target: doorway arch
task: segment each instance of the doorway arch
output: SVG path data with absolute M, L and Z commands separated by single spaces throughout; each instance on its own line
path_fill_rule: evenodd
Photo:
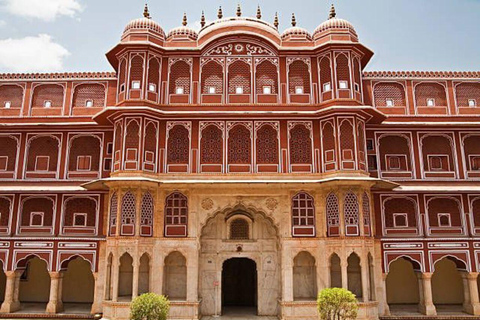
M 224 261 L 222 271 L 222 314 L 229 308 L 249 308 L 253 309 L 257 307 L 257 271 L 256 262 L 248 258 L 232 258 Z

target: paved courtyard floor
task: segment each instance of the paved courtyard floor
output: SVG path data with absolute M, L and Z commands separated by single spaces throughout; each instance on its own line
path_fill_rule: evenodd
M 241 319 L 246 320 L 278 320 L 278 318 L 274 316 L 256 316 L 256 308 L 228 308 L 223 312 L 222 316 L 217 317 L 209 316 L 203 316 L 201 320 L 237 320 Z

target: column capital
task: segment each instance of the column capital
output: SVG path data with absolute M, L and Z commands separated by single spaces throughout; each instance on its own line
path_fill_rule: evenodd
M 64 273 L 62 272 L 56 271 L 53 271 L 49 272 L 49 274 L 52 280 L 53 279 L 58 279 L 62 278 Z
M 427 279 L 430 280 L 432 278 L 433 274 L 434 273 L 427 272 L 429 273 L 425 272 L 422 272 L 424 273 L 420 273 L 419 275 L 422 279 L 427 280 Z
M 463 272 L 460 274 L 466 278 L 466 279 L 471 280 L 477 280 L 479 273 L 477 272 Z

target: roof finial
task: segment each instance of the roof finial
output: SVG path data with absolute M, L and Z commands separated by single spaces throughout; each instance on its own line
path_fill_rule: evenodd
M 331 19 L 336 17 L 336 13 L 335 8 L 333 3 L 331 6 L 331 7 L 329 15 L 329 19 Z
M 223 13 L 221 5 L 218 10 L 218 11 L 217 15 L 218 19 L 222 19 L 223 17 Z
M 149 4 L 145 3 L 144 12 L 143 11 L 143 16 L 148 19 L 151 19 L 151 17 L 149 13 L 149 10 L 148 5 Z
M 241 7 L 239 3 L 237 6 L 236 14 L 239 18 L 242 14 Z
M 295 13 L 292 13 L 292 16 L 291 23 L 294 28 L 296 25 L 296 20 Z
M 274 24 L 274 25 L 277 30 L 279 25 L 278 12 L 275 13 Z
M 206 22 L 204 11 L 202 10 L 201 20 L 200 23 L 202 28 L 205 26 Z
M 256 15 L 257 19 L 261 19 L 262 16 L 261 11 L 260 5 L 258 5 L 257 9 L 257 13 Z
M 188 21 L 187 20 L 187 16 L 186 12 L 184 12 L 182 24 L 183 26 L 187 26 Z

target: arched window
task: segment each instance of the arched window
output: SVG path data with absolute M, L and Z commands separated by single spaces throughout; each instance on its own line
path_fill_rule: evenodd
M 20 232 L 22 233 L 26 232 L 47 233 L 51 233 L 53 230 L 53 224 L 55 209 L 55 204 L 53 199 L 49 197 L 31 197 L 26 199 L 22 203 L 22 208 L 21 221 Z
M 67 199 L 64 204 L 64 222 L 62 232 L 67 233 L 77 234 L 79 232 L 91 234 L 95 234 L 96 232 L 97 204 L 95 200 L 91 198 L 87 197 L 76 197 Z
M 15 137 L 11 136 L 0 136 L 0 146 L 1 144 L 0 153 L 0 173 L 12 172 L 9 176 L 13 178 L 13 174 L 15 170 L 18 148 L 18 141 Z
M 165 237 L 187 237 L 188 215 L 188 206 L 187 197 L 181 193 L 177 192 L 174 192 L 167 197 L 165 203 Z
M 293 236 L 302 237 L 314 237 L 316 233 L 315 230 L 315 210 L 314 201 L 313 197 L 308 194 L 309 193 L 301 192 L 292 197 L 292 221 L 293 231 L 292 229 Z
M 340 124 L 340 138 L 339 136 L 340 144 L 340 152 L 341 158 L 342 170 L 351 170 L 355 169 L 355 145 L 354 128 L 352 123 L 350 119 L 343 119 Z
M 339 209 L 339 205 L 337 196 L 333 193 L 330 193 L 326 199 L 326 206 L 327 228 L 327 234 L 329 237 L 340 236 L 340 230 Z
M 471 203 L 472 217 L 474 232 L 476 234 L 480 233 L 480 198 L 475 198 Z M 2 217 L 2 222 L 3 220 L 3 215 Z
M 370 201 L 369 197 L 366 192 L 364 192 L 362 200 L 362 204 L 363 208 L 362 209 L 363 213 L 364 227 L 364 235 L 367 236 L 371 236 L 371 224 Z
M 57 167 L 59 150 L 59 145 L 60 143 L 57 137 L 51 136 L 37 136 L 29 139 L 28 147 L 27 172 L 48 172 L 53 173 L 57 171 Z
M 12 207 L 12 199 L 9 197 L 2 197 L 4 196 L 0 197 L 0 233 L 4 233 L 8 232 L 8 229 L 11 215 Z
M 172 94 L 182 95 L 186 95 L 190 94 L 190 66 L 187 62 L 183 61 L 177 61 L 171 66 L 170 70 L 170 74 L 169 93 Z
M 54 84 L 46 84 L 44 85 L 40 85 L 35 87 L 34 89 L 32 101 L 32 108 L 62 108 L 64 100 L 64 87 L 60 85 Z
M 126 60 L 124 59 L 123 58 L 120 62 L 118 71 L 119 75 L 118 78 L 119 88 L 119 92 L 122 93 L 125 91 L 126 75 Z
M 182 125 L 176 125 L 170 129 L 168 133 L 167 150 L 167 165 L 188 165 L 189 163 L 190 142 L 189 141 L 189 130 Z
M 125 143 L 125 169 L 130 170 L 138 170 L 138 156 L 140 136 L 140 126 L 137 120 L 130 120 L 127 124 L 126 130 Z
M 301 124 L 295 124 L 289 131 L 289 135 L 290 163 L 292 172 L 311 172 L 312 166 L 312 145 L 311 132 L 309 128 L 305 125 Z
M 105 105 L 105 88 L 103 85 L 96 83 L 86 83 L 88 84 L 83 84 L 76 86 L 74 90 L 73 103 L 73 108 L 90 107 L 103 108 Z
M 406 107 L 406 96 L 405 89 L 400 83 L 390 82 L 383 82 L 375 85 L 373 90 L 374 102 L 375 107 Z
M 251 145 L 251 133 L 249 129 L 243 125 L 239 124 L 229 130 L 228 135 L 228 157 L 229 171 L 239 170 L 241 172 L 250 172 L 252 146 Z
M 289 65 L 288 80 L 289 94 L 310 94 L 310 75 L 309 66 L 305 62 L 300 60 L 296 60 Z
M 308 252 L 304 251 L 296 255 L 293 261 L 293 296 L 296 301 L 314 300 L 317 295 L 317 276 L 316 263 L 315 258 Z
M 154 203 L 152 195 L 147 191 L 142 198 L 141 207 L 140 236 L 153 236 L 153 219 L 154 207 Z
M 347 236 L 359 236 L 359 206 L 357 197 L 354 193 L 350 192 L 345 196 L 344 204 L 344 208 L 345 230 Z
M 279 160 L 279 151 L 278 134 L 276 129 L 272 125 L 266 124 L 259 128 L 256 132 L 256 161 L 257 165 L 274 165 L 278 166 Z M 276 167 L 275 172 L 279 169 Z
M 73 137 L 70 141 L 69 165 L 68 166 L 69 173 L 69 177 L 81 176 L 84 172 L 98 172 L 100 169 L 100 163 L 101 151 L 100 140 L 94 136 L 87 135 L 83 136 L 79 136 Z
M 429 234 L 440 234 L 444 233 L 453 234 L 463 234 L 463 226 L 462 213 L 458 199 L 446 197 L 435 197 L 428 200 L 427 203 Z
M 157 124 L 151 121 L 147 123 L 145 130 L 144 149 L 144 165 L 143 163 L 144 170 L 152 172 L 156 172 L 157 150 L 158 141 Z
M 384 215 L 384 222 L 385 228 L 384 233 L 387 235 L 401 234 L 408 235 L 415 235 L 419 233 L 417 226 L 417 204 L 415 200 L 409 197 L 395 197 L 386 199 L 383 203 Z
M 339 93 L 339 98 L 349 98 L 350 96 L 349 92 L 343 92 L 350 90 L 350 67 L 348 58 L 345 54 L 341 53 L 336 56 L 336 67 L 337 81 L 337 86 Z
M 324 170 L 325 172 L 335 170 L 337 169 L 336 146 L 335 124 L 333 120 L 328 120 L 322 124 L 322 138 L 323 160 Z
M 457 107 L 463 108 L 464 107 L 480 107 L 480 83 L 476 82 L 477 83 L 471 82 L 465 82 L 458 84 L 455 88 Z
M 451 172 L 451 177 L 455 177 L 455 161 L 453 145 L 453 139 L 449 136 L 441 134 L 430 134 L 432 135 L 427 135 L 421 138 L 421 144 L 424 168 L 424 173 L 426 177 L 432 177 L 441 172 Z
M 144 61 L 143 57 L 137 55 L 136 54 L 131 61 L 130 74 L 130 90 L 132 91 L 137 90 L 137 91 L 142 89 L 143 87 L 143 69 Z M 140 98 L 141 94 L 136 93 L 133 97 L 132 95 L 131 98 Z
M 115 191 L 112 196 L 110 200 L 110 210 L 109 215 L 110 213 L 109 224 L 109 234 L 110 236 L 114 236 L 116 235 L 117 223 L 118 200 L 117 194 Z
M 240 60 L 238 60 L 229 65 L 228 70 L 228 93 L 231 95 L 251 95 L 251 66 L 245 62 Z M 238 101 L 234 100 L 230 102 L 239 102 L 244 100 Z M 246 101 L 248 102 L 248 98 Z
M 212 123 L 204 128 L 201 132 L 201 139 L 200 143 L 201 147 L 200 154 L 200 160 L 202 167 L 202 172 L 221 172 L 222 167 L 223 163 L 223 133 L 221 129 L 217 126 Z
M 133 193 L 129 191 L 124 195 L 122 199 L 121 216 L 121 224 L 120 235 L 125 236 L 130 236 L 135 234 L 136 207 L 136 201 L 135 197 Z
M 19 109 L 23 106 L 23 98 L 24 90 L 22 87 L 15 85 L 0 85 L 0 108 L 4 108 Z
M 202 81 L 201 86 L 202 90 L 202 94 L 215 95 L 223 95 L 223 67 L 218 62 L 214 61 L 210 61 L 202 66 L 202 75 L 201 73 Z
M 386 170 L 389 173 L 388 178 L 394 172 L 406 172 L 410 171 L 407 176 L 411 177 L 411 170 L 412 168 L 410 160 L 410 140 L 407 136 L 399 134 L 393 135 L 382 135 L 379 139 L 379 149 L 378 151 L 380 155 L 380 166 L 383 175 Z
M 271 61 L 265 60 L 256 66 L 256 94 L 270 94 L 274 95 L 278 93 L 278 73 L 277 68 Z
M 328 100 L 333 98 L 333 93 L 332 95 L 333 90 L 332 75 L 331 66 L 331 62 L 329 57 L 323 57 L 320 61 L 320 83 L 321 87 L 320 88 L 322 95 L 322 101 L 324 100 Z
M 242 218 L 237 218 L 230 222 L 230 237 L 228 237 L 232 240 L 248 240 L 250 237 L 250 230 L 248 221 Z
M 160 91 L 160 63 L 158 58 L 154 57 L 150 58 L 149 62 L 148 71 L 148 85 L 147 89 L 148 94 L 147 95 L 148 99 L 153 101 L 157 101 L 157 95 Z
M 436 107 L 434 106 L 447 107 L 447 101 L 446 90 L 444 86 L 438 83 L 431 83 L 425 82 L 419 84 L 415 86 L 415 97 L 416 107 Z
M 475 135 L 471 134 L 473 135 L 468 135 L 463 139 L 463 143 L 464 155 L 466 162 L 466 166 L 468 175 L 473 177 L 477 177 L 480 172 L 480 135 Z

